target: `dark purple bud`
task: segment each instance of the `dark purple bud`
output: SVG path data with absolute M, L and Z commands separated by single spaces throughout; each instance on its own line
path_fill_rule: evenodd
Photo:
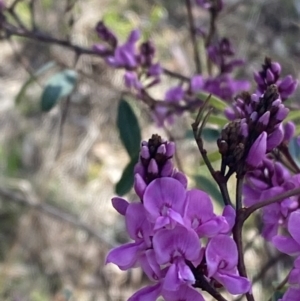
M 252 114 L 250 115 L 250 119 L 254 122 L 256 121 L 258 117 L 258 113 L 256 111 L 252 112 Z
M 254 79 L 258 85 L 264 85 L 265 84 L 263 79 L 258 72 L 254 72 Z
M 170 177 L 172 175 L 174 168 L 174 166 L 171 160 L 170 159 L 166 161 L 162 168 L 161 172 L 161 176 L 164 177 Z
M 185 175 L 186 174 L 184 174 L 181 172 L 178 171 L 174 173 L 173 178 L 177 180 L 182 184 L 184 188 L 187 188 L 187 179 Z
M 229 120 L 233 121 L 232 120 L 236 119 L 236 114 L 234 110 L 232 108 L 228 107 L 224 110 L 225 117 L 226 116 Z
M 115 208 L 117 212 L 118 212 L 122 215 L 125 215 L 129 204 L 125 199 L 118 197 L 116 197 L 111 200 L 112 202 L 113 207 Z
M 281 105 L 279 104 L 282 104 L 282 101 L 280 99 L 276 99 L 276 100 L 272 102 L 272 106 L 277 108 Z
M 158 175 L 159 170 L 158 167 L 158 166 L 155 160 L 152 158 L 149 163 L 147 172 L 150 174 L 154 175 Z
M 159 154 L 165 155 L 166 153 L 166 148 L 165 144 L 162 144 L 158 147 L 157 152 Z
M 141 158 L 146 159 L 144 160 L 148 160 L 150 158 L 150 154 L 148 146 L 142 146 L 141 149 L 140 154 Z
M 251 97 L 251 102 L 255 104 L 259 102 L 259 98 L 261 98 L 256 94 L 252 94 Z
M 134 189 L 137 195 L 142 199 L 146 188 L 147 188 L 147 185 L 142 177 L 137 172 L 134 177 Z
M 106 42 L 111 46 L 114 48 L 116 47 L 118 42 L 116 37 L 114 33 L 109 29 L 105 25 L 101 20 L 97 25 L 96 27 L 96 31 L 100 39 L 101 39 Z
M 285 141 L 289 142 L 293 137 L 295 133 L 296 128 L 295 124 L 291 121 L 287 122 L 284 126 L 284 141 Z
M 294 80 L 291 75 L 286 76 L 284 79 L 283 79 L 279 85 L 279 88 L 283 90 L 288 89 L 290 86 L 294 81 Z
M 141 146 L 148 146 L 148 141 L 142 141 L 141 144 Z
M 246 136 L 247 138 L 249 134 L 248 129 L 248 124 L 244 122 L 244 123 L 241 124 L 240 133 L 242 136 L 246 138 Z
M 272 62 L 271 64 L 271 68 L 272 72 L 276 74 L 278 77 L 281 72 L 281 65 L 277 62 Z
M 267 147 L 267 134 L 266 132 L 262 132 L 258 138 L 255 141 L 251 147 L 248 154 L 246 161 L 246 163 L 252 167 L 256 168 L 261 163 L 265 156 Z
M 140 162 L 139 162 L 135 165 L 134 170 L 134 174 L 140 174 L 142 178 L 143 177 L 144 179 L 145 175 L 145 169 L 142 163 Z
M 258 123 L 260 123 L 264 126 L 267 126 L 269 122 L 270 118 L 270 111 L 265 112 L 258 120 Z
M 266 80 L 268 85 L 269 83 L 269 85 L 274 83 L 275 79 L 275 78 L 271 70 L 268 69 L 266 73 Z
M 267 151 L 271 151 L 279 145 L 282 141 L 284 137 L 284 135 L 283 130 L 281 125 L 275 129 L 272 134 L 269 135 L 267 141 Z
M 172 142 L 168 142 L 166 146 L 166 155 L 168 158 L 172 157 L 175 153 L 175 143 L 171 141 Z
M 289 109 L 287 108 L 282 104 L 280 104 L 278 108 L 279 108 L 277 113 L 276 115 L 276 119 L 279 121 L 283 121 L 287 116 L 289 112 Z

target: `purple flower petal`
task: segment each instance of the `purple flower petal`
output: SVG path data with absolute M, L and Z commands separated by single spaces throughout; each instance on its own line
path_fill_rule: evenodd
M 236 217 L 236 212 L 234 208 L 230 205 L 228 205 L 224 207 L 223 213 L 222 215 L 226 220 L 229 227 L 228 230 L 222 230 L 226 232 L 223 233 L 227 233 L 227 231 L 231 231 L 234 225 L 235 225 Z
M 156 256 L 158 264 L 165 264 L 171 261 L 178 256 L 183 257 L 188 260 L 192 261 L 197 260 L 199 255 L 200 249 L 200 242 L 196 233 L 181 226 L 177 226 L 177 227 L 171 230 L 167 229 L 161 229 L 154 235 L 153 240 L 153 246 Z
M 208 271 L 208 276 L 211 277 L 220 269 L 225 270 L 223 269 L 229 270 L 233 268 L 237 265 L 238 260 L 238 256 L 237 249 L 236 245 L 232 238 L 226 235 L 218 235 L 211 239 L 208 243 L 206 249 L 206 259 Z
M 183 214 L 185 209 L 185 204 L 186 192 L 184 188 L 180 182 L 172 178 L 164 178 L 160 178 L 156 179 L 149 184 L 144 194 L 144 207 L 154 221 L 158 217 L 162 215 L 166 215 L 169 208 L 171 208 L 180 214 Z
M 112 203 L 113 207 L 117 210 L 116 211 L 122 215 L 125 215 L 129 204 L 125 199 L 118 197 L 116 197 L 112 199 Z
M 135 265 L 139 257 L 139 254 L 142 249 L 145 248 L 145 244 L 142 242 L 138 242 L 140 243 L 129 243 L 113 249 L 109 252 L 106 258 L 105 264 L 109 263 L 113 263 L 118 266 L 121 270 L 127 270 Z
M 288 228 L 289 232 L 295 241 L 298 243 L 299 247 L 299 252 L 300 250 L 300 230 L 299 232 L 300 226 L 300 210 L 298 210 L 293 212 L 292 212 L 289 218 L 288 223 Z
M 267 143 L 267 151 L 271 151 L 272 150 L 279 145 L 282 141 L 284 137 L 283 129 L 282 126 L 279 126 L 278 128 L 274 130 L 274 132 L 270 135 L 268 136 Z
M 280 301 L 299 301 L 300 291 L 300 289 L 298 288 L 296 288 L 290 287 L 286 292 L 283 297 L 284 298 L 277 300 Z
M 262 132 L 258 138 L 255 141 L 251 147 L 249 151 L 249 153 L 247 157 L 246 162 L 248 164 L 252 167 L 257 167 L 262 161 L 265 156 L 266 152 L 267 144 L 267 134 L 266 132 Z
M 131 203 L 128 207 L 126 213 L 125 219 L 126 223 L 126 228 L 129 235 L 132 239 L 136 240 L 140 240 L 142 239 L 149 243 L 150 243 L 150 239 L 149 237 L 152 233 L 152 228 L 149 221 L 148 221 L 146 217 L 146 213 L 144 207 L 142 203 Z
M 250 281 L 246 278 L 241 276 L 227 273 L 226 273 L 219 272 L 214 275 L 214 278 L 222 284 L 224 285 L 224 286 L 228 291 L 230 293 L 234 295 L 238 294 L 242 294 L 247 292 L 251 289 L 251 285 Z
M 178 290 L 179 291 L 164 291 L 163 290 L 162 295 L 165 300 L 166 301 L 205 301 L 201 294 L 195 289 L 191 287 L 186 285 L 182 285 Z
M 139 261 L 141 266 L 143 270 L 146 274 L 151 280 L 156 281 L 160 279 L 162 275 L 160 267 L 156 260 L 155 254 L 153 249 L 150 249 L 146 251 L 145 252 L 140 258 Z
M 296 254 L 300 252 L 300 247 L 298 243 L 292 238 L 281 236 L 278 235 L 278 236 L 273 237 L 272 242 L 274 245 L 280 252 L 285 253 L 291 255 Z
M 134 177 L 134 189 L 137 195 L 142 199 L 146 188 L 147 188 L 147 185 L 144 180 L 141 176 L 140 174 L 136 173 Z
M 148 286 L 143 288 L 138 291 L 127 300 L 129 301 L 156 301 L 159 296 L 161 293 L 161 283 L 159 283 L 152 286 Z

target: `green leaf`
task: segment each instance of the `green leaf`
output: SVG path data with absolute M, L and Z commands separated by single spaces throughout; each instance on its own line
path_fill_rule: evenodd
M 215 108 L 221 111 L 224 111 L 228 106 L 228 104 L 216 96 L 215 95 L 211 95 L 209 102 L 210 105 Z M 201 92 L 197 95 L 201 100 L 205 101 L 208 97 L 211 94 L 206 92 Z
M 300 110 L 292 110 L 294 111 L 290 111 L 288 115 L 285 119 L 285 121 L 292 121 L 298 119 L 300 119 Z
M 138 121 L 136 116 L 134 112 L 128 102 L 123 99 L 119 102 L 117 121 L 117 125 L 122 142 L 127 152 L 132 159 L 138 155 L 140 148 L 141 137 L 141 133 Z
M 47 63 L 37 70 L 23 85 L 20 90 L 15 99 L 15 103 L 18 105 L 21 101 L 23 99 L 28 87 L 37 80 L 37 78 L 50 69 L 56 65 L 55 62 L 52 61 Z
M 221 160 L 221 155 L 218 150 L 216 151 L 210 153 L 209 152 L 207 156 L 210 162 L 213 163 L 218 161 Z M 201 165 L 205 165 L 205 163 L 202 159 L 201 164 Z
M 194 177 L 197 187 L 208 193 L 210 196 L 222 206 L 224 205 L 223 201 L 222 196 L 215 182 L 214 182 L 210 179 L 204 176 L 200 175 L 199 175 L 194 176 Z
M 64 97 L 70 95 L 73 90 L 75 86 L 77 81 L 78 75 L 76 71 L 69 69 L 64 70 L 64 71 L 57 73 L 50 78 L 46 84 L 46 85 L 41 98 L 41 107 L 42 111 L 47 112 L 51 110 L 58 102 L 60 100 Z
M 138 156 L 137 156 L 131 160 L 128 164 L 123 171 L 122 175 L 119 181 L 116 185 L 115 187 L 115 191 L 118 195 L 122 196 L 129 192 L 133 185 L 134 181 L 134 167 L 138 160 Z
M 211 128 L 207 128 L 207 127 L 203 129 L 202 134 L 203 139 L 207 141 L 208 142 L 216 142 L 217 140 L 220 136 L 220 131 L 216 129 Z
M 272 301 L 277 301 L 283 297 L 284 293 L 284 292 L 279 291 L 275 291 L 272 297 Z
M 210 115 L 208 121 L 208 123 L 220 126 L 220 127 L 224 127 L 229 121 L 224 116 Z

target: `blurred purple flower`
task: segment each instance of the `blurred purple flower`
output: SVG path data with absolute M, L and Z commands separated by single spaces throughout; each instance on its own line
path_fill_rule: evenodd
M 254 78 L 257 84 L 258 93 L 264 93 L 268 86 L 275 84 L 277 85 L 280 96 L 283 101 L 290 97 L 295 91 L 298 85 L 298 81 L 294 79 L 291 75 L 289 75 L 282 79 L 280 79 L 281 73 L 281 65 L 277 62 L 273 62 L 270 58 L 266 57 L 263 65 L 262 66 L 262 70 L 254 73 Z

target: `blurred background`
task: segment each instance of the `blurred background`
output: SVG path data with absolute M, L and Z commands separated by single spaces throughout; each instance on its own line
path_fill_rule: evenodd
M 21 37 L 2 37 L 0 44 L 0 208 L 0 301 L 62 301 L 73 300 L 94 301 L 98 300 L 117 301 L 126 300 L 136 290 L 146 283 L 146 279 L 138 268 L 124 273 L 112 265 L 104 266 L 105 255 L 110 248 L 128 240 L 124 227 L 124 221 L 112 208 L 110 200 L 116 194 L 115 189 L 129 158 L 120 140 L 116 124 L 119 100 L 124 97 L 123 73 L 107 67 L 101 58 L 89 55 L 81 55 L 78 60 L 72 49 Z M 185 2 L 178 0 L 96 0 L 44 0 L 28 1 L 24 0 L 17 3 L 15 11 L 25 25 L 34 25 L 37 31 L 59 39 L 70 39 L 72 43 L 88 48 L 98 41 L 94 28 L 102 18 L 123 42 L 131 30 L 138 27 L 145 37 L 151 37 L 157 47 L 157 56 L 164 67 L 188 76 L 195 74 L 192 47 L 189 35 Z M 283 74 L 290 74 L 299 79 L 300 54 L 300 1 L 260 0 L 237 1 L 227 0 L 218 21 L 218 36 L 230 38 L 239 57 L 246 59 L 246 65 L 235 75 L 240 79 L 252 80 L 254 70 L 260 68 L 265 56 L 269 56 L 283 65 Z M 177 142 L 177 166 L 189 175 L 191 187 L 210 187 L 218 210 L 218 192 L 209 178 L 204 179 L 208 174 L 204 167 L 200 165 L 200 157 L 189 131 L 192 120 L 191 116 L 185 115 L 171 128 L 158 128 L 153 122 L 146 106 L 130 97 L 126 99 L 132 105 L 140 126 L 143 140 L 147 140 L 154 133 Z M 256 279 L 254 290 L 265 301 L 290 261 L 272 268 L 279 255 L 259 237 L 255 217 L 246 226 L 246 260 L 250 275 Z M 50 112 L 42 112 L 39 104 L 47 81 L 60 72 L 67 69 L 77 70 L 71 74 L 77 82 L 70 96 L 63 98 Z M 197 25 L 206 27 L 210 19 L 207 12 L 198 8 L 194 12 Z M 159 99 L 175 80 L 166 77 L 155 93 Z M 35 24 L 32 24 L 30 5 L 34 5 Z M 134 200 L 134 195 L 131 191 L 127 195 L 129 200 Z M 213 148 L 215 144 L 208 140 L 208 146 Z M 14 1 L 5 1 L 7 7 Z M 274 262 L 266 266 L 271 258 Z M 263 274 L 258 274 L 263 266 Z

